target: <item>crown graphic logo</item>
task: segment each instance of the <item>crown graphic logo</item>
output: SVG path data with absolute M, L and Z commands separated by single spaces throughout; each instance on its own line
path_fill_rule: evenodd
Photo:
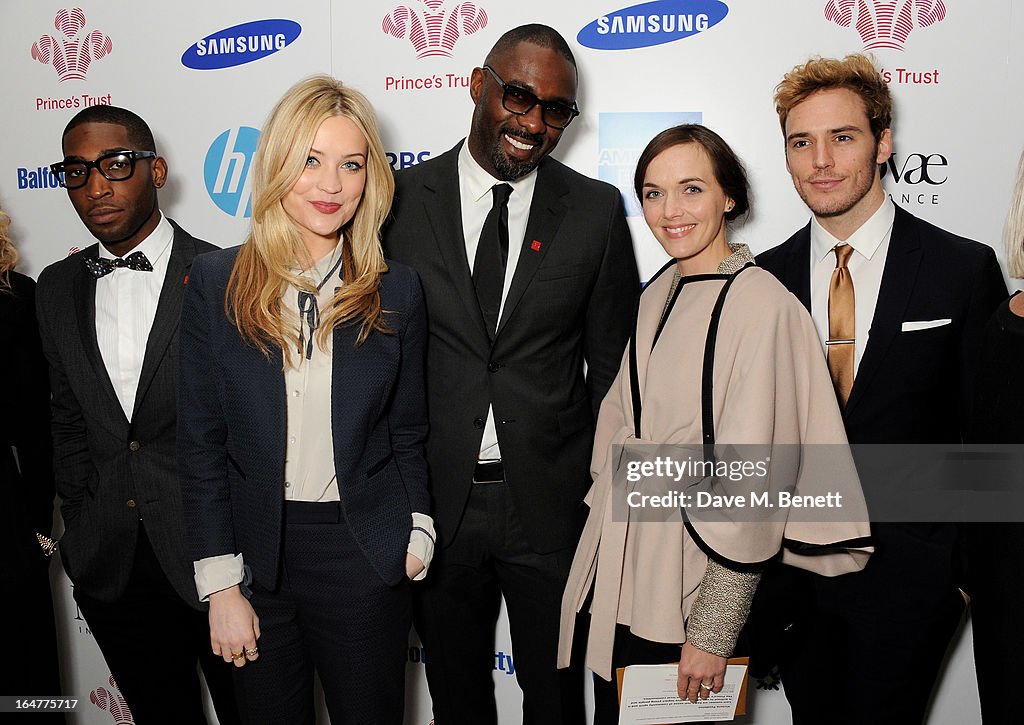
M 382 22 L 382 31 L 399 39 L 408 38 L 420 59 L 430 56 L 452 57 L 452 49 L 461 36 L 473 34 L 486 27 L 488 18 L 485 11 L 471 2 L 458 3 L 448 14 L 444 8 L 444 0 L 419 0 L 425 8 L 419 13 L 407 6 L 399 6 L 385 16 Z
M 901 50 L 909 34 L 916 28 L 926 27 L 944 20 L 946 10 L 942 0 L 902 0 L 886 1 L 876 0 L 872 2 L 865 0 L 829 0 L 824 9 L 824 15 L 827 20 L 843 27 L 854 27 L 862 39 L 866 50 L 881 48 Z
M 57 11 L 54 22 L 54 28 L 64 36 L 60 39 L 44 34 L 32 45 L 31 52 L 32 58 L 45 65 L 53 65 L 61 82 L 72 79 L 84 80 L 91 62 L 104 57 L 112 51 L 112 42 L 109 36 L 97 30 L 81 35 L 80 34 L 86 23 L 85 15 L 81 8 L 68 8 Z
M 110 675 L 108 680 L 111 690 L 101 686 L 90 693 L 90 701 L 100 709 L 109 713 L 117 725 L 134 725 L 134 719 L 126 702 L 116 684 L 114 677 Z

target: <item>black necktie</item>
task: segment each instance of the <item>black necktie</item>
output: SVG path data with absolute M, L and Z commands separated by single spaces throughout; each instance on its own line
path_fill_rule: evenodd
M 104 258 L 85 258 L 85 264 L 92 275 L 98 279 L 110 274 L 116 268 L 126 268 L 136 271 L 151 272 L 154 268 L 142 251 L 136 251 L 123 258 L 108 259 Z
M 493 339 L 497 326 L 509 247 L 508 216 L 508 200 L 513 188 L 509 185 L 502 183 L 492 186 L 493 205 L 485 220 L 478 243 L 473 270 L 473 279 L 479 304 L 489 335 Z

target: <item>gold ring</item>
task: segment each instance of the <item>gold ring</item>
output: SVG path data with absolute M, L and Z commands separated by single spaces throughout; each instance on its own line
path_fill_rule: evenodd
M 237 660 L 243 657 L 243 652 L 239 652 L 237 653 L 231 653 L 230 657 L 232 661 Z
M 255 657 L 258 653 L 258 647 L 254 647 L 250 649 L 245 649 L 245 655 L 249 658 Z

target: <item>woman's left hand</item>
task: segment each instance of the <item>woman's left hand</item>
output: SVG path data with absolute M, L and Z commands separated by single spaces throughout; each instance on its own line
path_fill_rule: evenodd
M 727 659 L 700 649 L 686 641 L 682 647 L 678 670 L 677 689 L 679 697 L 694 703 L 699 699 L 706 699 L 712 691 L 717 693 L 722 690 L 727 663 Z
M 405 567 L 407 577 L 411 580 L 415 578 L 425 568 L 423 561 L 414 555 L 407 553 Z

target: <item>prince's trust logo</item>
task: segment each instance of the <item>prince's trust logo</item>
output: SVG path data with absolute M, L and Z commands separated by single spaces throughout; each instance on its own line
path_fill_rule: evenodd
M 71 80 L 84 80 L 91 62 L 102 58 L 112 52 L 112 39 L 98 29 L 82 34 L 87 20 L 82 9 L 77 7 L 69 9 L 65 8 L 58 11 L 54 21 L 54 27 L 63 37 L 59 39 L 50 35 L 42 35 L 31 47 L 31 57 L 43 65 L 52 65 L 58 75 L 60 82 Z
M 863 41 L 865 50 L 883 48 L 904 51 L 904 44 L 909 34 L 917 28 L 928 27 L 945 19 L 946 8 L 941 0 L 829 0 L 824 9 L 825 19 L 840 26 L 855 28 Z
M 382 31 L 398 39 L 408 39 L 415 49 L 418 59 L 429 57 L 452 57 L 452 50 L 461 36 L 473 34 L 486 27 L 488 20 L 485 10 L 476 6 L 473 2 L 460 2 L 448 13 L 444 7 L 446 0 L 419 0 L 424 7 L 419 12 L 408 6 L 399 6 L 386 15 L 382 22 Z

